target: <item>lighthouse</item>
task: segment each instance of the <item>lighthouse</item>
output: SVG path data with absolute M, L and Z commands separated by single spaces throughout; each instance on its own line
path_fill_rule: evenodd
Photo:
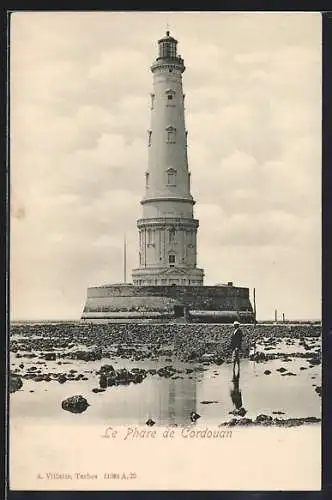
M 142 173 L 145 177 L 145 187 L 141 202 L 142 217 L 137 221 L 138 237 L 138 267 L 132 271 L 132 283 L 126 283 L 126 244 L 124 244 L 124 282 L 88 287 L 82 319 L 95 320 L 103 319 L 116 322 L 208 322 L 221 323 L 234 321 L 253 322 L 255 316 L 250 300 L 248 287 L 235 287 L 232 282 L 210 286 L 204 285 L 204 271 L 197 266 L 197 235 L 199 222 L 194 216 L 194 200 L 191 194 L 190 172 L 188 165 L 188 136 L 185 124 L 185 96 L 183 91 L 182 76 L 185 70 L 184 61 L 177 52 L 177 40 L 167 31 L 165 36 L 158 41 L 158 54 L 151 67 L 153 82 L 150 98 L 150 128 L 147 133 L 148 162 Z
M 185 70 L 184 61 L 177 52 L 177 40 L 167 31 L 165 36 L 158 41 L 158 55 L 151 67 L 153 86 L 150 98 L 151 125 L 147 133 L 148 163 L 145 173 L 145 192 L 141 201 L 142 217 L 137 222 L 139 238 L 138 267 L 132 271 L 133 284 L 137 286 L 181 285 L 186 286 L 203 286 L 204 270 L 197 267 L 197 233 L 199 222 L 194 216 L 193 210 L 195 202 L 190 191 L 190 172 L 188 166 L 188 135 L 185 125 L 185 95 L 183 91 L 182 76 Z

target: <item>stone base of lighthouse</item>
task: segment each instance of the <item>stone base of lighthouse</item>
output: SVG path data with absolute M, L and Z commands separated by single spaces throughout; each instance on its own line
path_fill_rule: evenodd
M 226 285 L 214 286 L 181 286 L 174 285 L 158 286 L 136 286 L 128 284 L 117 284 L 92 287 L 88 288 L 86 302 L 81 318 L 85 320 L 105 320 L 111 322 L 129 323 L 134 322 L 194 322 L 229 323 L 237 320 L 243 323 L 252 323 L 255 319 L 249 296 L 249 288 L 237 287 L 230 283 Z
M 203 285 L 204 273 L 203 269 L 196 268 L 190 269 L 178 267 L 170 268 L 151 268 L 139 268 L 132 271 L 132 276 L 134 285 L 139 286 L 150 286 L 154 285 L 156 286 L 179 285 L 186 286 L 190 285 L 195 286 Z

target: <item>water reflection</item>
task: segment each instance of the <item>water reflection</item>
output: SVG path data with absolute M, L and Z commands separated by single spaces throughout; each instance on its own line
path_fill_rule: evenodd
M 157 396 L 159 401 L 158 408 L 159 417 L 158 419 L 160 423 L 167 423 L 171 425 L 177 424 L 181 425 L 190 423 L 190 415 L 192 411 L 196 411 L 197 399 L 197 381 L 194 379 L 185 378 L 181 379 L 169 379 L 164 381 L 163 387 L 160 387 Z
M 242 394 L 240 389 L 239 386 L 240 375 L 239 374 L 235 376 L 232 378 L 233 386 L 230 392 L 231 398 L 234 406 L 236 410 L 239 410 L 242 406 Z
M 234 406 L 233 415 L 245 415 L 246 411 L 243 406 L 242 393 L 240 387 L 240 362 L 238 359 L 238 362 L 233 364 L 233 373 L 232 382 L 233 384 L 230 393 L 231 399 Z M 236 369 L 236 364 L 237 366 L 237 372 Z

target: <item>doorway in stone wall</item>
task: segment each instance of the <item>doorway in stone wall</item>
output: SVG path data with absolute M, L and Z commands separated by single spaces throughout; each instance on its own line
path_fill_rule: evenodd
M 175 305 L 174 308 L 174 314 L 176 318 L 180 318 L 184 317 L 184 306 L 182 305 Z

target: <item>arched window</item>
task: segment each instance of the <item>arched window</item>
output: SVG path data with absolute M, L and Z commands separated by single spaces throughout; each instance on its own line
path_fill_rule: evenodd
M 166 97 L 166 105 L 169 106 L 175 106 L 175 98 L 176 92 L 172 89 L 168 89 L 165 91 Z
M 170 267 L 174 267 L 176 260 L 175 254 L 170 254 L 169 257 L 169 263 Z
M 176 130 L 174 127 L 170 126 L 166 128 L 166 142 L 169 143 L 175 143 L 176 139 Z
M 152 131 L 150 130 L 146 131 L 148 132 L 148 147 L 152 146 L 151 145 L 151 141 Z
M 176 170 L 172 168 L 170 168 L 166 171 L 167 175 L 167 185 L 170 186 L 176 186 Z

